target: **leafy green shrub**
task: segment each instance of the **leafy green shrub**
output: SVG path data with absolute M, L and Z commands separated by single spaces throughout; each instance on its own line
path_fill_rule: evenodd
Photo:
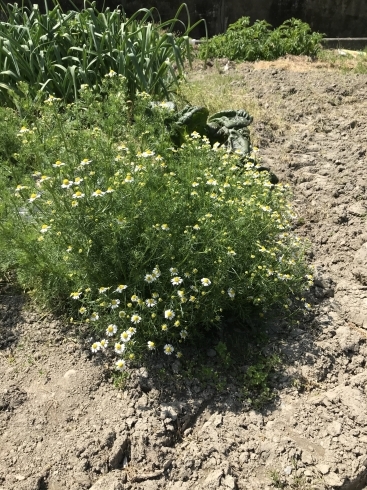
M 16 100 L 15 96 L 24 96 L 19 82 L 26 82 L 29 86 L 30 95 L 34 98 L 40 90 L 70 101 L 78 97 L 78 89 L 84 84 L 99 89 L 100 83 L 104 75 L 110 72 L 125 76 L 130 99 L 134 98 L 137 90 L 167 98 L 177 85 L 178 79 L 182 73 L 184 60 L 190 53 L 188 33 L 198 24 L 191 26 L 188 10 L 188 27 L 184 26 L 178 18 L 183 8 L 187 8 L 185 4 L 181 5 L 174 19 L 169 21 L 156 23 L 154 17 L 155 9 L 141 9 L 128 19 L 122 9 L 111 11 L 107 8 L 104 12 L 98 12 L 93 4 L 84 10 L 64 13 L 58 5 L 42 14 L 37 4 L 28 7 L 6 4 L 3 8 L 7 22 L 0 22 L 0 102 L 12 105 Z M 174 34 L 178 22 L 185 32 L 180 37 Z
M 320 42 L 324 35 L 312 31 L 308 24 L 296 19 L 287 20 L 278 29 L 273 29 L 271 25 L 265 21 L 256 21 L 251 27 L 249 17 L 242 17 L 235 23 L 230 25 L 224 34 L 215 36 L 204 43 L 200 45 L 199 54 L 201 58 L 227 57 L 231 60 L 246 61 L 255 61 L 260 59 L 267 60 L 272 60 L 287 54 L 315 56 L 321 47 Z
M 230 154 L 216 145 L 212 148 L 207 139 L 194 131 L 180 148 L 173 148 L 164 124 L 168 109 L 164 104 L 153 105 L 147 93 L 138 94 L 132 125 L 125 88 L 126 80 L 106 78 L 103 85 L 107 98 L 96 100 L 91 90 L 84 87 L 77 102 L 68 106 L 52 97 L 37 109 L 40 116 L 32 126 L 19 128 L 18 135 L 22 146 L 16 157 L 21 166 L 35 164 L 32 172 L 22 178 L 14 169 L 13 186 L 0 196 L 0 247 L 12 251 L 21 283 L 49 303 L 71 309 L 76 322 L 86 325 L 97 338 L 106 337 L 102 342 L 93 342 L 92 351 L 104 349 L 109 339 L 113 341 L 116 353 L 133 356 L 136 350 L 163 346 L 168 355 L 185 340 L 199 338 L 209 329 L 219 325 L 227 310 L 243 318 L 256 311 L 261 314 L 274 305 L 288 305 L 288 296 L 303 289 L 307 281 L 307 269 L 303 255 L 304 246 L 290 229 L 293 217 L 286 186 L 270 184 L 268 172 L 258 172 L 254 154 L 241 164 L 240 155 Z M 125 361 L 121 357 L 116 368 L 122 368 Z

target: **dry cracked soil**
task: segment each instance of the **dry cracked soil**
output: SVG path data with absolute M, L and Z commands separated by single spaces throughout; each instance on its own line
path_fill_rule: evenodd
M 180 376 L 180 364 L 177 360 L 155 358 L 153 371 L 145 367 L 133 368 L 122 391 L 115 387 L 103 360 L 91 359 L 89 350 L 70 327 L 51 317 L 32 310 L 22 295 L 4 289 L 0 298 L 0 490 L 187 490 L 191 489 L 264 490 L 273 488 L 362 490 L 367 487 L 367 253 L 367 176 L 367 75 L 340 72 L 304 59 L 288 59 L 270 63 L 241 64 L 230 68 L 237 76 L 236 81 L 256 102 L 261 110 L 251 129 L 263 162 L 280 180 L 291 185 L 298 217 L 294 231 L 311 242 L 310 262 L 316 267 L 312 293 L 313 313 L 295 327 L 282 326 L 263 352 L 276 352 L 282 357 L 282 366 L 272 381 L 276 399 L 270 404 L 256 410 L 239 399 L 236 385 L 229 382 L 221 392 L 193 377 Z

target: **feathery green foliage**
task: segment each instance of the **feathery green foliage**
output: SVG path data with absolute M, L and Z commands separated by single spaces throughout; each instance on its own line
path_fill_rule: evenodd
M 287 186 L 270 183 L 268 172 L 258 172 L 255 153 L 243 161 L 240 155 L 230 154 L 218 145 L 211 147 L 208 139 L 194 132 L 187 136 L 183 146 L 173 148 L 165 124 L 169 111 L 167 104 L 154 104 L 146 92 L 137 95 L 133 125 L 129 123 L 129 105 L 126 99 L 125 78 L 103 79 L 102 90 L 110 95 L 96 99 L 90 88 L 82 89 L 77 102 L 69 105 L 51 97 L 35 108 L 39 116 L 32 125 L 21 127 L 20 118 L 16 137 L 20 146 L 0 200 L 0 250 L 7 250 L 12 254 L 20 282 L 50 304 L 70 309 L 76 321 L 89 326 L 91 333 L 100 338 L 112 324 L 106 335 L 119 342 L 119 334 L 135 335 L 129 349 L 168 345 L 178 349 L 185 339 L 206 335 L 204 330 L 219 326 L 226 310 L 243 319 L 255 312 L 261 315 L 274 304 L 288 308 L 288 296 L 303 290 L 309 280 L 302 241 L 291 231 L 293 215 L 287 196 Z

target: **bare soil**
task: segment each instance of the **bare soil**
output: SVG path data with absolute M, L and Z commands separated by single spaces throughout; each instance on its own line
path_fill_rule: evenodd
M 0 297 L 0 490 L 187 490 L 191 489 L 264 490 L 272 488 L 361 490 L 367 487 L 367 235 L 366 223 L 367 209 L 366 178 L 367 156 L 367 75 L 344 74 L 303 58 L 292 58 L 270 63 L 243 64 L 228 67 L 241 75 L 241 85 L 257 102 L 261 110 L 253 125 L 253 135 L 263 161 L 280 180 L 291 185 L 298 216 L 296 232 L 311 241 L 310 261 L 316 268 L 315 284 L 312 289 L 313 315 L 292 328 L 285 322 L 278 326 L 274 339 L 264 349 L 264 354 L 279 353 L 284 364 L 272 379 L 275 402 L 256 411 L 238 397 L 238 386 L 230 383 L 221 392 L 193 377 L 180 376 L 181 365 L 177 360 L 154 358 L 154 367 L 132 369 L 123 389 L 117 389 L 103 359 L 92 359 L 88 348 L 72 328 L 51 317 L 32 310 L 23 296 L 4 289 Z

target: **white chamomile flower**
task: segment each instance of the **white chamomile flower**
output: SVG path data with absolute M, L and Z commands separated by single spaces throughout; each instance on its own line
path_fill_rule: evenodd
M 229 288 L 227 291 L 228 294 L 231 299 L 233 299 L 235 296 L 235 292 L 233 288 Z
M 84 179 L 80 177 L 76 177 L 74 180 L 74 185 L 78 186 L 79 185 L 83 182 Z
M 51 227 L 51 226 L 44 224 L 43 224 L 40 231 L 42 233 L 46 233 Z
M 109 336 L 113 336 L 117 331 L 117 326 L 115 324 L 111 324 L 107 326 L 106 331 L 106 335 Z
M 155 278 L 155 279 L 160 277 L 161 273 L 158 267 L 155 267 L 152 272 L 152 274 Z
M 93 160 L 89 160 L 86 158 L 84 159 L 80 162 L 81 167 L 82 166 L 85 166 L 90 164 L 92 161 Z
M 125 366 L 126 366 L 126 362 L 122 359 L 118 359 L 120 360 L 116 361 L 115 366 L 116 370 L 120 371 L 124 370 Z
M 118 299 L 113 299 L 112 298 L 110 306 L 112 310 L 113 309 L 119 308 L 118 307 L 120 303 L 120 300 Z
M 188 335 L 187 329 L 186 331 L 185 329 L 181 331 L 180 334 L 180 335 L 182 339 L 186 339 Z
M 183 290 L 179 290 L 178 289 L 177 294 L 180 298 L 183 298 L 185 294 L 185 291 Z
M 164 347 L 164 353 L 167 355 L 171 355 L 174 351 L 174 347 L 170 344 L 166 344 Z
M 94 353 L 98 352 L 101 348 L 101 344 L 100 342 L 96 342 L 92 344 L 91 349 L 92 353 Z
M 120 355 L 123 354 L 123 353 L 125 349 L 125 345 L 120 343 L 115 343 L 114 349 L 115 353 Z
M 161 228 L 163 231 L 168 231 L 169 229 L 169 228 L 168 224 L 163 224 L 162 223 Z
M 151 298 L 145 301 L 146 306 L 150 308 L 156 306 L 157 302 L 155 299 Z
M 141 155 L 142 157 L 146 158 L 154 156 L 155 154 L 154 152 L 148 149 L 149 150 L 145 150 Z
M 120 337 L 122 342 L 124 342 L 124 343 L 129 341 L 131 337 L 131 333 L 129 331 L 126 331 L 122 332 Z
M 75 199 L 80 199 L 86 196 L 85 195 L 85 194 L 80 191 L 77 191 L 71 196 Z
M 214 179 L 210 178 L 206 183 L 207 185 L 211 185 L 214 186 L 218 185 L 217 181 Z
M 171 279 L 171 281 L 172 285 L 177 286 L 181 284 L 182 284 L 183 281 L 181 277 L 177 276 L 176 276 Z
M 129 331 L 131 336 L 135 334 L 136 332 L 136 328 L 131 326 L 130 328 L 129 326 L 128 333 Z
M 130 173 L 129 173 L 124 180 L 125 183 L 130 183 L 134 182 L 134 179 Z
M 200 226 L 197 224 L 196 223 L 193 227 L 194 230 L 200 230 Z
M 101 197 L 106 193 L 104 192 L 99 189 L 98 189 L 92 193 L 92 197 Z
M 173 267 L 169 269 L 170 272 L 173 276 L 178 274 L 178 270 L 177 268 L 173 268 Z
M 82 293 L 83 292 L 80 291 L 76 292 L 72 292 L 70 295 L 71 298 L 74 299 L 79 299 Z
M 122 319 L 127 317 L 127 315 L 125 311 L 121 310 L 120 312 L 119 310 L 119 318 L 120 318 Z
M 119 285 L 114 292 L 116 292 L 120 293 L 124 290 L 127 289 L 127 285 Z
M 172 320 L 175 316 L 175 312 L 173 310 L 169 309 L 167 310 L 165 310 L 164 315 L 165 318 L 169 320 Z
M 146 274 L 144 278 L 144 279 L 147 283 L 151 283 L 155 281 L 156 279 L 155 275 L 153 274 Z
M 141 322 L 141 317 L 139 315 L 135 314 L 134 313 L 131 317 L 131 322 L 135 324 L 137 324 Z
M 67 189 L 68 189 L 73 185 L 73 181 L 69 181 L 68 179 L 63 179 L 61 187 Z
M 34 201 L 42 195 L 38 193 L 39 194 L 35 193 L 32 193 L 29 199 L 28 198 L 28 202 L 30 202 L 30 203 Z
M 64 163 L 59 160 L 54 163 L 56 164 L 51 165 L 55 168 L 59 168 L 66 165 L 65 163 Z
M 131 301 L 133 302 L 137 302 L 139 301 L 139 297 L 138 296 L 134 294 L 133 296 L 132 294 Z
M 109 290 L 107 289 L 111 289 L 108 287 L 100 287 L 99 289 L 98 287 L 98 292 L 101 294 L 103 294 L 107 292 Z
M 147 344 L 149 350 L 154 350 L 155 348 L 155 343 L 151 341 L 148 341 Z
M 202 278 L 201 281 L 202 285 L 205 287 L 210 286 L 211 282 L 210 279 L 206 278 Z
M 84 314 L 88 311 L 87 310 L 85 307 L 81 307 L 79 310 L 79 313 L 83 315 Z
M 92 321 L 96 321 L 100 318 L 99 317 L 98 313 L 94 312 L 91 315 L 90 320 Z
M 103 339 L 100 341 L 100 345 L 102 349 L 106 349 L 108 345 L 108 341 L 107 339 Z

